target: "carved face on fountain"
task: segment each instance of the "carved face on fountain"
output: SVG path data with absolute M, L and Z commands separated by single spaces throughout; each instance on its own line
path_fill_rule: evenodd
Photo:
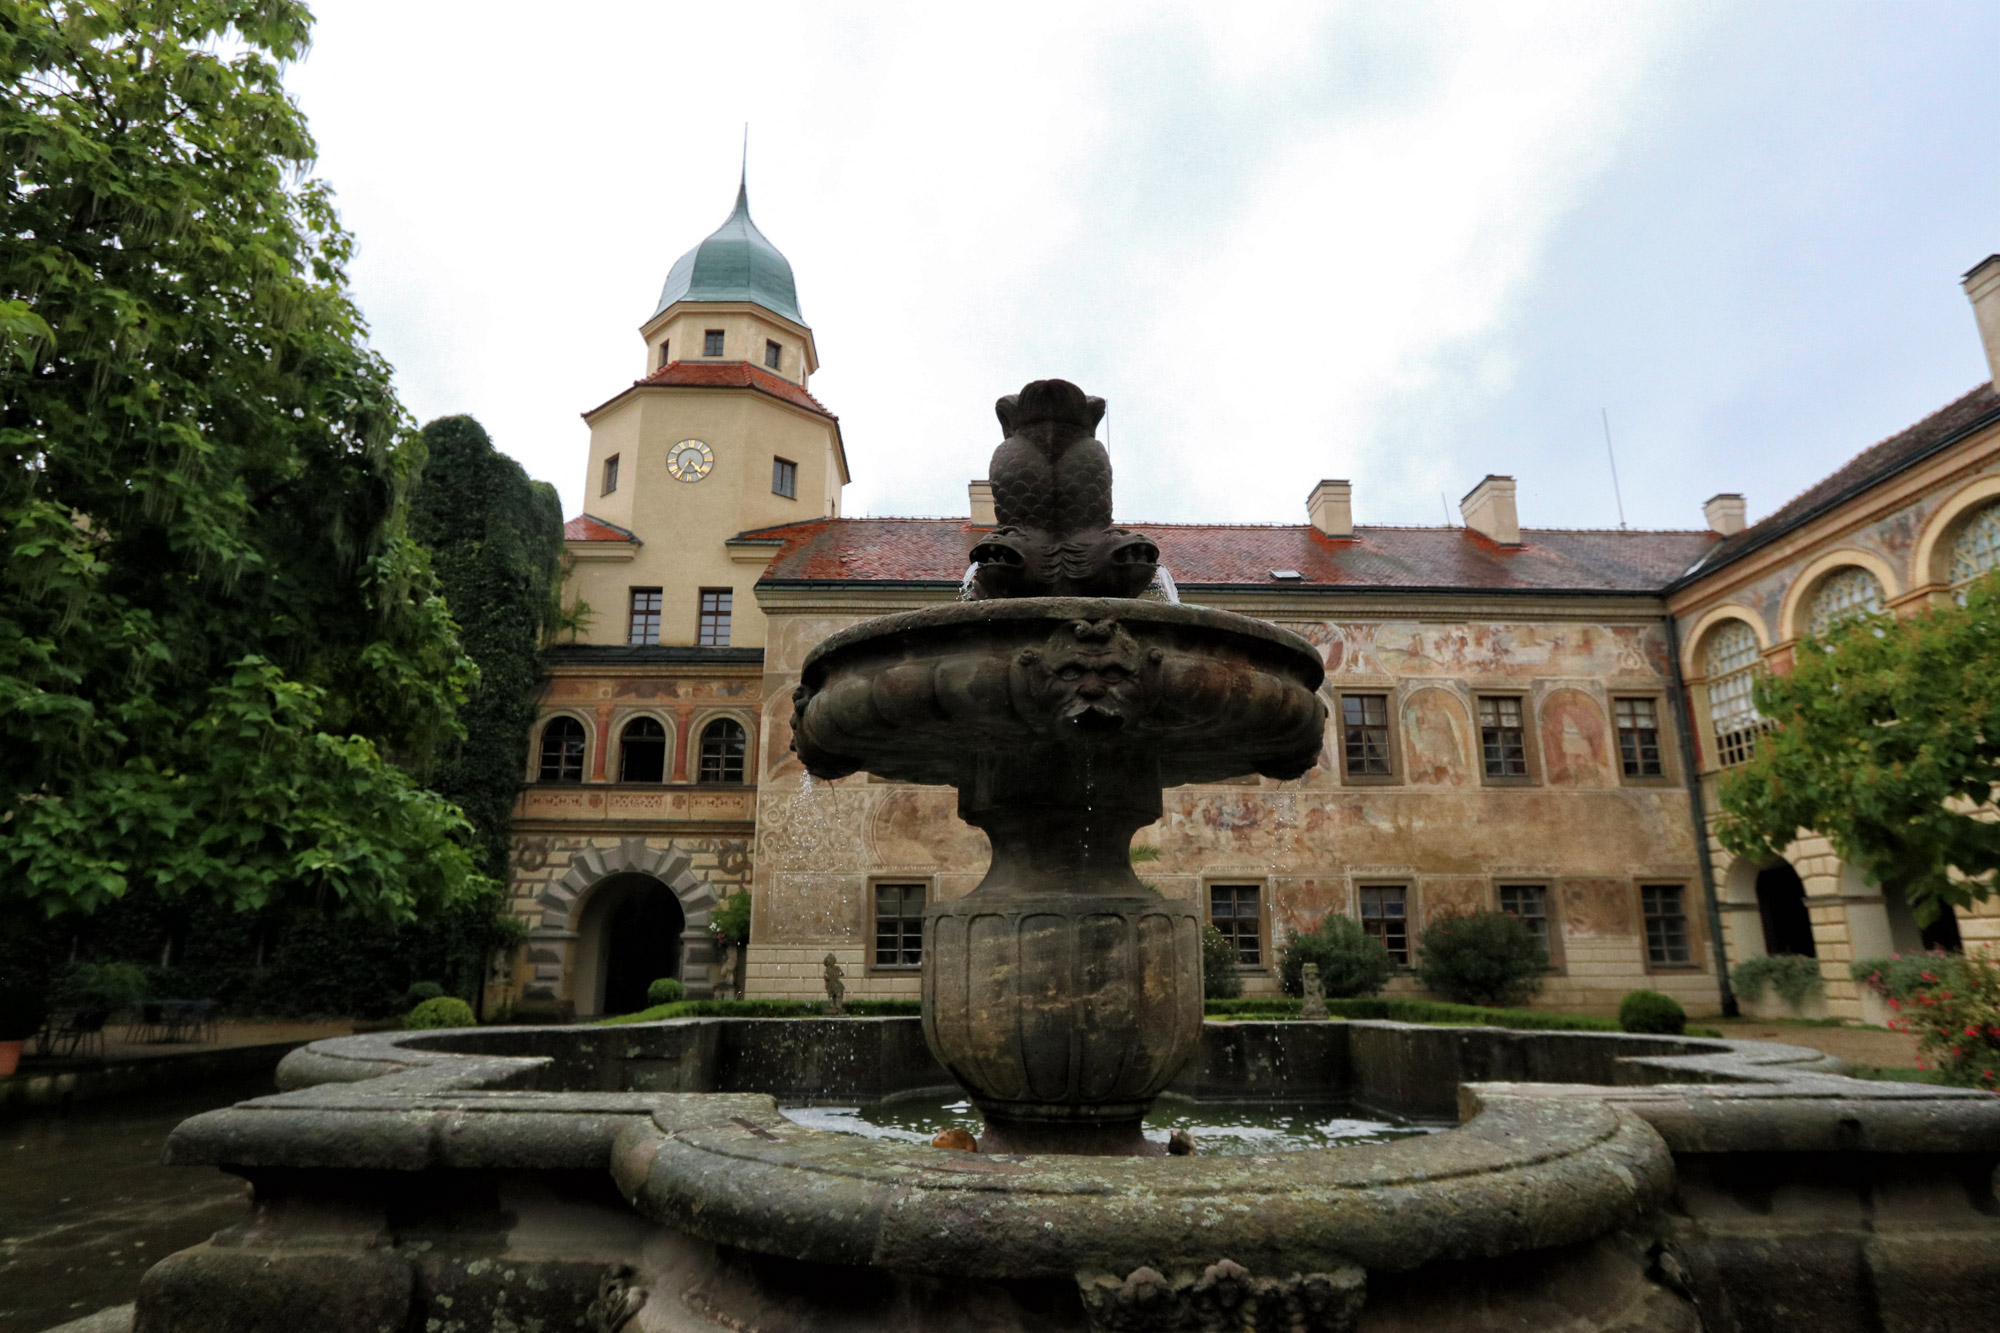
M 1069 726 L 1090 736 L 1120 731 L 1128 721 L 1149 714 L 1157 695 L 1158 669 L 1165 656 L 1160 648 L 1143 649 L 1130 632 L 1113 619 L 1095 621 L 1075 620 L 1054 632 L 1042 647 L 1024 649 L 1015 657 L 1010 682 L 1017 714 L 1043 724 L 1045 728 Z

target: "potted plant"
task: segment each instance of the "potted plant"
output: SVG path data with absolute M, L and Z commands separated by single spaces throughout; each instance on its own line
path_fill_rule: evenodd
M 0 975 L 0 1076 L 12 1075 L 16 1071 L 25 1040 L 40 1031 L 44 1020 L 46 1009 L 41 989 L 16 976 Z

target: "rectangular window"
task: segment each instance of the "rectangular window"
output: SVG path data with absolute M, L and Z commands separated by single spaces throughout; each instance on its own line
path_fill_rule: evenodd
M 659 350 L 659 367 L 663 368 L 670 364 L 669 343 L 663 340 Z
M 1341 699 L 1343 747 L 1346 772 L 1350 778 L 1369 777 L 1389 777 L 1393 775 L 1389 733 L 1388 696 L 1383 694 L 1342 694 Z
M 603 468 L 601 494 L 609 494 L 615 492 L 618 488 L 620 456 L 614 453 L 605 460 Z
M 657 645 L 660 641 L 662 602 L 662 590 L 658 588 L 632 588 L 630 595 L 630 613 L 628 643 L 634 645 Z
M 1401 886 L 1365 886 L 1359 889 L 1361 919 L 1365 935 L 1379 939 L 1394 962 L 1401 966 L 1408 966 L 1410 961 L 1407 904 L 1407 889 Z
M 724 355 L 724 330 L 710 329 L 704 331 L 704 356 L 717 357 Z
M 881 968 L 919 968 L 922 962 L 922 926 L 927 888 L 923 883 L 885 884 L 875 886 L 875 939 L 874 966 Z
M 701 589 L 700 594 L 697 643 L 701 646 L 728 646 L 730 639 L 730 626 L 733 598 L 732 589 Z
M 774 494 L 790 498 L 796 498 L 797 478 L 797 466 L 794 462 L 780 458 L 774 458 L 772 473 L 772 490 Z
M 1623 775 L 1630 777 L 1661 777 L 1664 773 L 1659 740 L 1659 730 L 1656 700 L 1649 698 L 1620 698 L 1613 700 Z
M 1260 885 L 1212 885 L 1210 889 L 1210 923 L 1234 944 L 1238 966 L 1262 966 L 1261 935 Z
M 765 351 L 765 363 L 768 368 L 775 370 L 780 368 L 782 356 L 782 348 L 779 343 L 767 340 Z
M 1522 699 L 1510 696 L 1481 696 L 1478 700 L 1484 772 L 1487 777 L 1524 778 L 1528 776 Z
M 1685 966 L 1691 963 L 1688 926 L 1683 904 L 1683 887 L 1676 885 L 1648 885 L 1641 888 L 1643 918 L 1650 964 L 1661 966 Z
M 1545 958 L 1553 960 L 1547 909 L 1548 896 L 1546 886 L 1518 885 L 1505 885 L 1499 889 L 1500 909 L 1503 913 L 1520 919 L 1535 935 L 1542 948 Z

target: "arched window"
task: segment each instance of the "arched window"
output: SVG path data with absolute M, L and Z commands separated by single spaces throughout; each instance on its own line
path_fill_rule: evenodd
M 703 730 L 700 746 L 699 781 L 705 783 L 728 783 L 739 784 L 744 781 L 747 735 L 743 725 L 731 719 L 723 718 L 712 722 Z
M 1879 613 L 1883 608 L 1883 589 L 1873 573 L 1859 566 L 1850 566 L 1838 570 L 1825 578 L 1813 594 L 1811 602 L 1811 629 L 1814 636 L 1822 636 L 1842 622 L 1858 615 Z
M 1962 601 L 1966 585 L 2000 563 L 2000 502 L 1978 510 L 1961 528 L 1954 542 L 1950 580 Z
M 1752 700 L 1751 689 L 1760 656 L 1758 641 L 1750 625 L 1736 619 L 1717 626 L 1707 638 L 1705 668 L 1712 726 L 1719 760 L 1724 767 L 1739 764 L 1751 758 L 1762 722 Z
M 540 780 L 558 782 L 581 782 L 583 777 L 586 735 L 583 725 L 575 719 L 567 716 L 557 716 L 543 728 L 541 741 L 539 775 Z
M 667 734 L 661 723 L 651 718 L 640 717 L 623 727 L 620 738 L 619 781 L 631 783 L 656 783 L 664 780 L 666 764 Z

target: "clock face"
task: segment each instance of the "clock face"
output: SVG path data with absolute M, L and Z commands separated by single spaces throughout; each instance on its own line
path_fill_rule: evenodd
M 698 482 L 709 474 L 713 466 L 713 452 L 707 444 L 699 440 L 689 439 L 674 445 L 667 455 L 667 466 L 670 473 L 677 480 L 688 483 Z

